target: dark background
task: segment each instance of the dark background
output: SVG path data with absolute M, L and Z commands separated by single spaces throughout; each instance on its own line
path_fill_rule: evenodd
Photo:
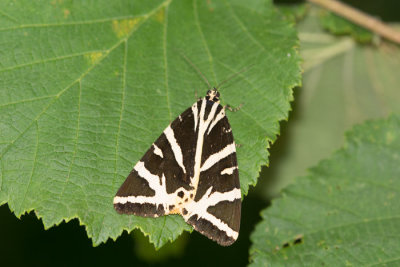
M 250 194 L 243 200 L 242 211 L 242 222 L 239 239 L 231 247 L 222 247 L 196 232 L 186 235 L 186 245 L 179 257 L 171 256 L 156 263 L 156 254 L 151 262 L 141 260 L 135 252 L 135 247 L 143 242 L 135 242 L 131 235 L 125 232 L 116 241 L 108 240 L 106 244 L 94 248 L 83 226 L 79 226 L 79 221 L 75 219 L 67 223 L 63 222 L 58 226 L 45 230 L 41 221 L 32 213 L 23 216 L 19 219 L 10 211 L 7 205 L 0 206 L 0 244 L 1 266 L 51 266 L 55 265 L 68 266 L 78 265 L 95 266 L 122 266 L 159 266 L 163 265 L 186 266 L 245 266 L 248 262 L 248 250 L 250 246 L 249 236 L 254 226 L 260 219 L 259 212 L 269 204 L 258 198 Z M 134 233 L 137 235 L 142 233 Z

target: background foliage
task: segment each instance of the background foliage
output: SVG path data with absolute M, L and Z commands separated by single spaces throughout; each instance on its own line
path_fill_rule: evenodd
M 299 177 L 289 186 L 283 190 L 281 198 L 273 201 L 272 206 L 262 212 L 263 221 L 258 224 L 251 237 L 253 245 L 250 251 L 253 266 L 264 266 L 266 262 L 272 265 L 283 264 L 292 266 L 315 265 L 331 266 L 336 265 L 361 265 L 398 264 L 400 249 L 397 238 L 400 233 L 400 193 L 400 165 L 400 116 L 392 116 L 388 119 L 369 122 L 356 127 L 347 134 L 344 148 L 336 152 L 327 160 L 321 161 L 317 167 L 311 169 L 306 177 Z
M 1 216 L 0 231 L 3 240 L 0 244 L 0 248 L 4 261 L 10 260 L 18 265 L 33 263 L 50 265 L 55 262 L 62 262 L 66 264 L 83 263 L 104 265 L 115 262 L 116 257 L 121 263 L 132 264 L 137 263 L 142 265 L 149 262 L 171 263 L 184 266 L 195 259 L 198 265 L 211 264 L 210 258 L 215 265 L 224 264 L 242 266 L 248 263 L 248 249 L 251 244 L 248 238 L 255 224 L 260 220 L 259 211 L 267 206 L 270 198 L 277 195 L 294 177 L 304 175 L 308 167 L 315 165 L 320 159 L 330 157 L 333 151 L 342 146 L 344 141 L 343 133 L 355 124 L 370 118 L 386 117 L 390 113 L 397 112 L 396 97 L 396 87 L 399 83 L 394 73 L 399 64 L 398 49 L 395 45 L 383 42 L 378 47 L 361 45 L 350 37 L 335 37 L 323 31 L 320 19 L 320 12 L 305 5 L 284 8 L 282 15 L 291 21 L 296 21 L 302 49 L 304 76 L 303 87 L 295 91 L 295 100 L 289 122 L 283 124 L 283 132 L 271 151 L 271 168 L 263 169 L 259 185 L 244 199 L 242 227 L 239 241 L 229 248 L 219 247 L 196 233 L 182 235 L 170 248 L 166 247 L 155 253 L 151 247 L 146 247 L 141 232 L 135 231 L 133 244 L 131 236 L 125 234 L 115 242 L 109 240 L 106 244 L 93 248 L 82 226 L 75 220 L 44 231 L 42 222 L 38 221 L 32 213 L 22 217 L 21 222 L 11 214 L 7 206 L 0 207 Z M 81 72 L 75 67 L 81 64 L 89 68 L 99 60 L 112 60 L 104 66 L 114 66 L 114 57 L 108 55 L 102 59 L 102 55 L 110 50 L 109 46 L 100 51 L 95 50 L 76 55 L 83 61 L 68 65 L 64 60 L 56 62 L 39 62 L 43 57 L 43 51 L 66 51 L 77 46 L 70 46 L 63 42 L 45 47 L 35 46 L 38 64 L 35 68 L 27 63 L 24 74 L 36 78 L 39 74 L 40 79 L 19 80 L 19 71 L 6 63 L 18 61 L 22 65 L 21 59 L 29 60 L 36 59 L 9 52 L 18 49 L 25 49 L 19 40 L 24 40 L 24 30 L 18 38 L 7 38 L 2 30 L 0 37 L 7 49 L 1 51 L 1 63 L 6 72 L 1 79 L 1 91 L 9 84 L 21 84 L 28 88 L 38 84 L 35 88 L 46 89 L 51 82 L 56 85 L 58 80 L 64 81 L 69 79 L 75 81 L 69 71 Z M 193 102 L 193 88 L 204 88 L 204 84 L 178 55 L 173 65 L 177 66 L 173 76 L 168 76 L 179 91 L 179 99 L 174 106 L 174 115 L 169 115 L 167 106 L 160 109 L 159 125 L 153 124 L 155 136 L 143 136 L 152 141 L 169 121 L 169 116 L 175 116 Z M 70 34 L 77 36 L 84 40 L 92 40 L 91 45 L 104 45 L 104 40 L 108 40 L 111 44 L 126 37 L 127 31 L 136 25 L 122 16 L 121 22 L 110 28 L 102 26 L 94 32 L 90 24 L 87 31 L 81 32 L 75 28 Z M 117 78 L 105 82 L 102 75 L 108 71 L 89 71 L 88 76 L 81 81 L 93 76 L 91 88 L 114 88 L 119 81 L 119 91 L 115 92 L 116 100 L 112 99 L 104 107 L 98 104 L 94 107 L 101 110 L 110 107 L 120 107 L 115 103 L 121 103 L 123 83 L 123 60 L 117 62 L 119 69 L 111 69 Z M 165 73 L 162 67 L 157 69 L 158 64 L 143 63 L 158 59 L 147 58 L 143 53 L 137 53 L 144 66 L 153 66 L 148 71 L 161 73 L 140 81 L 140 85 L 136 85 L 143 93 L 148 87 L 157 88 Z M 14 8 L 23 14 L 41 14 L 50 10 L 55 17 L 42 16 L 40 23 L 56 18 L 72 18 L 64 8 L 44 10 L 42 6 L 31 7 L 23 4 Z M 242 78 L 228 86 L 222 93 L 225 103 L 238 105 L 243 95 L 231 94 L 247 87 Z M 214 84 L 220 81 L 212 73 L 205 51 L 195 50 L 194 55 L 199 54 L 199 58 L 191 58 Z M 97 141 L 102 143 L 107 135 L 114 137 L 109 149 L 115 151 L 115 136 L 114 117 L 111 113 L 110 120 L 100 121 L 105 124 L 106 128 L 96 132 Z M 147 147 L 143 142 L 137 150 L 128 152 L 138 155 L 123 160 L 125 166 L 119 166 L 116 175 L 123 181 L 126 170 L 141 154 Z M 62 40 L 69 37 L 51 32 L 47 28 L 25 38 L 36 45 L 32 38 Z M 210 36 L 207 40 L 213 48 L 222 47 L 236 51 L 236 41 L 222 42 L 220 36 Z M 263 84 L 276 72 L 275 65 L 269 65 L 264 62 L 266 79 L 258 81 L 262 72 L 256 71 L 248 77 Z M 7 13 L 2 9 L 2 28 L 12 27 L 12 19 L 18 16 L 6 17 L 17 13 Z M 110 16 L 111 8 L 103 8 L 92 14 L 81 14 L 81 18 L 90 19 L 99 14 Z M 278 133 L 276 122 L 286 116 L 279 116 L 271 120 L 272 134 L 267 134 L 270 140 L 275 140 L 274 134 Z M 232 71 L 226 65 L 216 64 L 219 78 Z M 27 114 L 27 121 L 36 117 L 30 113 L 32 109 L 20 109 L 14 115 Z M 232 21 L 220 19 L 203 22 L 210 27 L 218 27 L 219 23 Z M 274 84 L 283 78 L 277 77 L 272 80 L 272 91 L 282 88 L 281 84 Z M 268 27 L 255 29 L 261 34 L 280 35 L 272 31 L 265 31 Z M 76 98 L 73 106 L 67 105 L 60 112 L 72 107 L 70 114 L 77 114 Z M 120 46 L 114 48 L 122 55 L 127 47 L 122 40 Z M 275 243 L 282 246 L 287 242 L 293 242 L 293 235 L 289 241 L 286 237 Z M 241 118 L 235 118 L 236 114 L 228 117 L 240 127 Z M 52 63 L 57 67 L 65 70 L 56 77 Z M 76 82 L 70 91 L 79 92 L 81 83 Z M 246 184 L 254 184 L 256 176 L 249 175 Z M 281 16 L 271 11 L 272 7 L 267 4 L 268 16 Z M 193 54 L 175 43 L 173 45 L 188 55 Z M 157 51 L 157 46 L 144 46 L 150 51 Z M 1 131 L 3 149 L 8 143 L 3 141 L 3 136 L 8 136 Z M 286 44 L 290 50 L 293 46 L 284 39 L 281 44 Z M 198 49 L 203 46 L 192 41 L 191 45 Z M 2 171 L 0 178 L 2 186 L 6 180 Z M 288 86 L 297 84 L 292 80 L 285 80 Z M 67 2 L 61 1 L 52 1 L 50 5 L 55 5 Z M 220 9 L 212 4 L 220 2 L 208 1 L 212 8 Z M 129 11 L 124 6 L 120 6 L 117 11 Z M 199 250 L 210 257 L 199 257 Z M 265 153 L 260 158 L 262 163 L 266 163 Z M 292 66 L 295 71 L 298 64 L 288 62 Z M 385 8 L 392 14 L 393 6 Z M 288 103 L 291 98 L 287 97 L 282 104 Z M 258 167 L 253 165 L 252 170 L 257 172 Z M 145 112 L 148 107 L 143 106 L 141 111 Z M 29 125 L 21 121 L 21 127 Z M 150 21 L 156 26 L 157 19 Z M 110 34 L 104 34 L 104 30 L 109 30 Z M 247 61 L 252 62 L 254 58 L 249 57 Z M 8 197 L 19 197 L 10 193 Z M 19 215 L 25 210 L 20 207 Z M 267 53 L 275 54 L 275 49 Z M 152 96 L 157 92 L 147 92 Z M 36 202 L 26 202 L 32 206 Z M 65 252 L 73 256 L 65 257 Z M 162 49 L 157 55 L 163 55 Z M 64 29 L 64 34 L 71 31 Z M 27 257 L 20 257 L 21 252 Z M 248 155 L 242 153 L 243 159 Z M 220 60 L 228 60 L 222 56 Z M 7 99 L 3 103 L 7 103 L 11 100 Z M 93 105 L 94 100 L 87 103 Z M 157 103 L 165 103 L 165 99 Z M 69 151 L 75 150 L 73 145 Z M 96 77 L 102 77 L 97 82 Z M 100 122 L 96 120 L 93 126 Z M 2 118 L 1 123 L 7 121 Z M 267 61 L 272 59 L 267 56 Z M 76 129 L 76 124 L 71 129 Z

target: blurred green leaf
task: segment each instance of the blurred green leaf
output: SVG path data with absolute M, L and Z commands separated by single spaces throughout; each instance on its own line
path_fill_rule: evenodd
M 169 243 L 165 244 L 161 249 L 156 250 L 152 244 L 148 242 L 148 238 L 138 231 L 136 230 L 130 234 L 134 237 L 136 245 L 135 246 L 135 253 L 138 259 L 142 260 L 148 263 L 155 263 L 164 262 L 169 259 L 181 258 L 185 250 L 187 243 L 189 237 L 188 234 L 183 234 L 178 237 L 173 243 Z
M 168 124 L 195 101 L 195 91 L 202 95 L 208 88 L 196 72 L 179 53 L 186 55 L 214 85 L 247 66 L 255 64 L 251 69 L 225 84 L 221 91 L 223 104 L 234 106 L 244 105 L 239 112 L 228 114 L 237 143 L 242 145 L 238 150 L 242 192 L 246 194 L 250 185 L 255 185 L 260 168 L 268 162 L 268 142 L 274 141 L 279 131 L 279 121 L 287 118 L 292 97 L 292 88 L 300 83 L 299 59 L 296 32 L 274 9 L 271 1 L 167 1 L 98 1 L 94 4 L 86 1 L 10 1 L 1 1 L 0 9 L 0 204 L 7 203 L 17 216 L 33 210 L 43 221 L 45 228 L 76 218 L 85 226 L 88 234 L 96 245 L 110 238 L 116 239 L 123 230 L 141 229 L 158 248 L 167 242 L 175 239 L 185 230 L 192 230 L 180 216 L 168 216 L 155 219 L 119 215 L 114 211 L 112 203 L 113 196 L 133 166 Z
M 343 143 L 343 134 L 355 124 L 360 123 L 367 119 L 385 117 L 394 112 L 400 112 L 399 100 L 400 96 L 400 77 L 397 73 L 400 68 L 400 51 L 397 46 L 384 42 L 378 47 L 360 45 L 350 37 L 335 37 L 324 32 L 319 25 L 318 12 L 314 9 L 310 9 L 306 18 L 298 24 L 298 28 L 301 45 L 301 54 L 304 60 L 303 64 L 304 72 L 302 89 L 296 90 L 296 100 L 289 118 L 289 122 L 283 125 L 283 132 L 278 140 L 271 148 L 270 167 L 262 172 L 260 183 L 256 189 L 260 195 L 265 197 L 276 196 L 294 177 L 305 175 L 307 168 L 316 164 L 320 160 L 327 157 Z
M 332 33 L 338 35 L 343 35 L 348 34 L 352 36 L 356 40 L 362 43 L 370 43 L 374 37 L 373 33 L 366 29 L 349 21 L 348 20 L 337 15 L 333 13 L 324 10 L 320 12 L 320 16 L 321 22 L 323 27 L 328 30 Z
M 250 251 L 253 266 L 279 265 L 294 266 L 305 266 L 316 265 L 320 266 L 369 265 L 399 264 L 400 244 L 398 240 L 400 232 L 400 116 L 392 116 L 388 119 L 368 122 L 358 126 L 348 133 L 344 147 L 328 159 L 321 162 L 305 177 L 300 177 L 283 191 L 282 197 L 273 201 L 272 206 L 262 212 L 263 220 L 257 226 L 251 237 L 253 245 Z
M 309 5 L 302 3 L 295 3 L 291 4 L 285 3 L 280 3 L 278 2 L 280 1 L 276 2 L 276 6 L 279 10 L 284 16 L 287 19 L 293 22 L 295 22 L 299 21 L 305 17 L 307 13 L 309 6 Z

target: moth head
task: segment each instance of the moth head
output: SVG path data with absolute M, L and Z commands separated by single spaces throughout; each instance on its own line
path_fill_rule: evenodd
M 220 94 L 215 87 L 211 90 L 208 90 L 207 92 L 206 99 L 210 101 L 211 101 L 218 103 L 220 102 L 219 96 L 220 98 Z

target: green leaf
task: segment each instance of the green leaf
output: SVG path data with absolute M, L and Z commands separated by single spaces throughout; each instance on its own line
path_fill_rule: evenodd
M 308 176 L 299 178 L 283 191 L 281 198 L 273 201 L 272 206 L 262 212 L 262 222 L 258 224 L 251 237 L 253 245 L 250 251 L 253 266 L 278 265 L 316 265 L 320 266 L 369 265 L 398 264 L 400 249 L 398 238 L 400 234 L 400 170 L 399 166 L 400 154 L 400 116 L 392 116 L 388 119 L 373 121 L 357 126 L 347 134 L 345 146 L 328 159 L 323 161 L 310 171 Z
M 203 72 L 213 86 L 247 66 L 254 64 L 251 69 L 231 80 L 221 88 L 222 102 L 235 107 L 243 104 L 241 111 L 228 114 L 237 143 L 242 145 L 238 150 L 242 192 L 246 194 L 250 185 L 255 185 L 260 167 L 268 162 L 267 142 L 273 142 L 279 132 L 279 121 L 287 118 L 292 98 L 292 88 L 300 83 L 299 57 L 297 53 L 296 31 L 274 11 L 271 1 L 167 1 L 98 1 L 94 4 L 86 1 L 2 1 L 0 5 L 0 50 L 1 55 L 0 80 L 0 203 L 7 203 L 18 217 L 33 209 L 46 228 L 77 217 L 95 245 L 120 235 L 123 230 L 141 229 L 158 248 L 167 242 L 175 239 L 185 230 L 192 230 L 180 216 L 168 216 L 156 219 L 119 215 L 114 211 L 112 203 L 113 196 L 132 168 L 168 124 L 196 100 L 195 93 L 204 94 L 208 88 L 197 72 L 182 58 L 184 54 Z
M 356 40 L 362 43 L 370 43 L 373 39 L 373 33 L 368 30 L 341 17 L 333 13 L 325 11 L 321 11 L 320 15 L 321 22 L 324 28 L 328 30 L 332 33 L 338 35 L 342 35 L 349 34 Z
M 298 24 L 298 29 L 301 45 L 301 54 L 304 60 L 303 64 L 304 72 L 302 88 L 295 91 L 296 100 L 288 123 L 283 125 L 283 131 L 276 143 L 271 147 L 270 167 L 264 170 L 256 190 L 263 196 L 275 196 L 295 177 L 305 175 L 308 167 L 315 165 L 322 159 L 327 157 L 334 151 L 340 148 L 343 142 L 344 132 L 348 131 L 352 126 L 368 119 L 387 117 L 393 112 L 400 113 L 399 101 L 400 97 L 400 76 L 396 74 L 400 68 L 400 51 L 398 46 L 383 41 L 379 47 L 366 46 L 358 44 L 353 38 L 347 36 L 335 37 L 325 32 L 319 24 L 319 16 L 317 10 L 310 8 L 307 17 Z
M 293 22 L 295 22 L 299 21 L 305 17 L 309 8 L 309 5 L 302 3 L 287 3 L 284 1 L 275 1 L 275 3 L 279 10 L 284 16 L 287 19 Z
M 147 263 L 154 263 L 152 264 L 160 263 L 164 263 L 169 259 L 177 259 L 181 258 L 185 252 L 185 248 L 188 242 L 188 235 L 184 234 L 180 235 L 173 243 L 168 243 L 164 245 L 161 249 L 156 250 L 152 244 L 148 242 L 148 240 L 143 234 L 138 231 L 134 231 L 130 234 L 135 238 L 135 255 L 140 259 Z

